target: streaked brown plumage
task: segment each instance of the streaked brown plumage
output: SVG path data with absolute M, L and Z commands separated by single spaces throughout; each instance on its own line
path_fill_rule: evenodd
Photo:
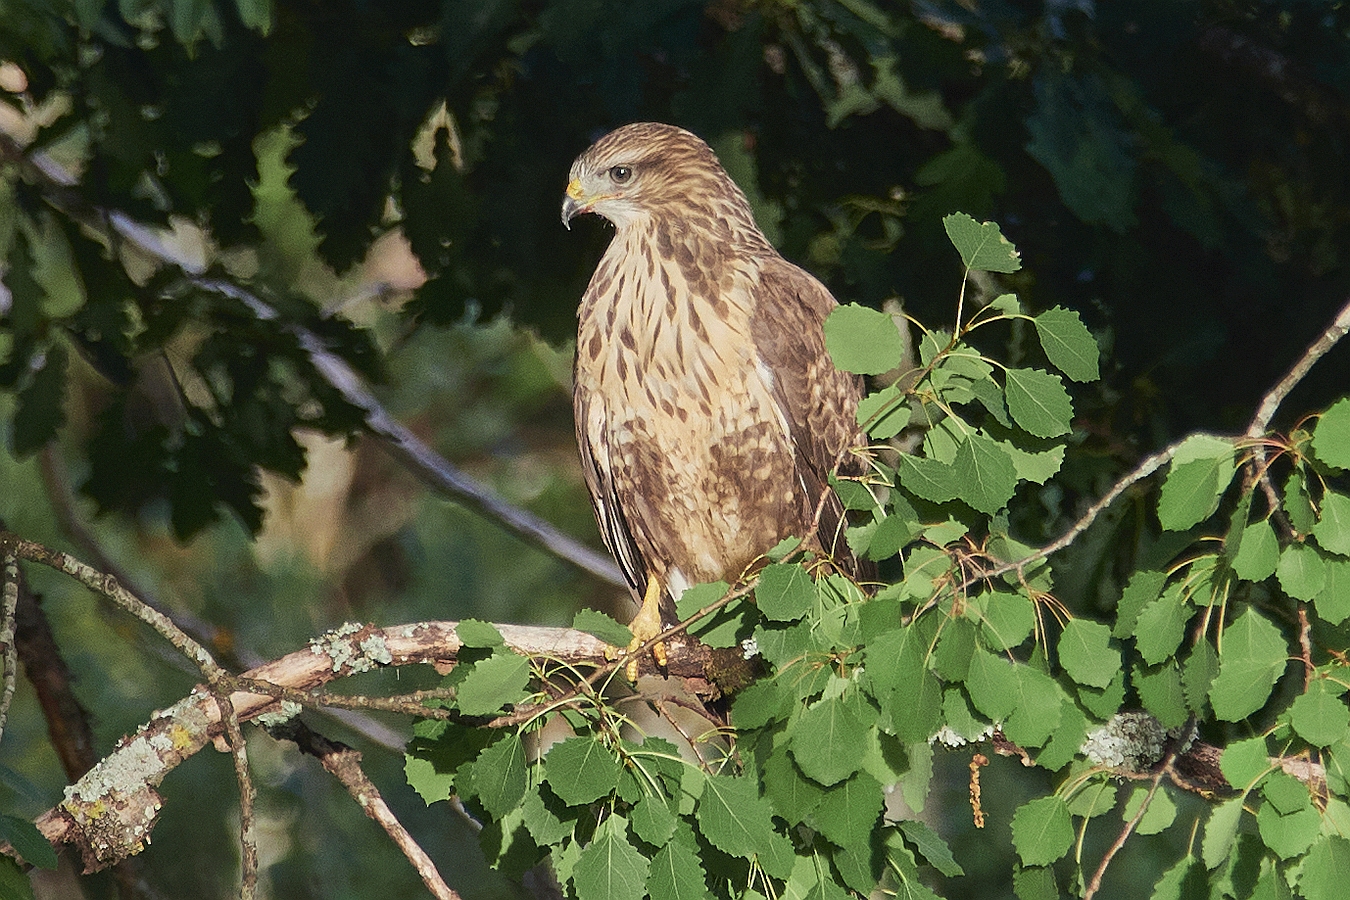
M 836 301 L 814 277 L 782 258 L 758 229 L 745 196 L 726 173 L 707 144 L 691 133 L 669 125 L 644 123 L 622 127 L 601 138 L 574 162 L 563 208 L 564 224 L 579 212 L 597 212 L 617 228 L 580 304 L 574 393 L 577 432 L 586 480 L 603 537 L 636 594 L 658 590 L 663 624 L 673 622 L 673 602 L 687 586 L 713 580 L 735 580 L 753 560 L 788 535 L 812 537 L 849 574 L 857 567 L 841 537 L 842 508 L 830 494 L 817 533 L 806 535 L 827 488 L 827 475 L 840 461 L 857 468 L 849 450 L 865 443 L 854 418 L 861 387 L 858 379 L 835 369 L 824 348 L 822 322 Z

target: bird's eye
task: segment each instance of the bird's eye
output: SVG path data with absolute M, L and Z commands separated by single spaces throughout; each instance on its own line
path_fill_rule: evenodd
M 623 184 L 631 180 L 633 173 L 632 167 L 627 166 L 617 165 L 609 168 L 609 176 L 616 184 Z

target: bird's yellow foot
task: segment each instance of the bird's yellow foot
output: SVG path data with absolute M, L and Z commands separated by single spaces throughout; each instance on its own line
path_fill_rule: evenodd
M 628 627 L 634 636 L 628 648 L 630 654 L 637 650 L 640 646 L 663 631 L 660 610 L 660 584 L 654 575 L 649 577 L 641 608 Z M 651 652 L 658 666 L 665 668 L 667 662 L 666 646 L 661 641 L 651 646 Z M 630 681 L 636 681 L 638 668 L 637 658 L 635 654 L 629 660 L 624 671 Z

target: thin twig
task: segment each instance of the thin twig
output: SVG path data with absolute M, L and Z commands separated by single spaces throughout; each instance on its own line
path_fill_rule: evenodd
M 362 756 L 358 751 L 316 733 L 296 719 L 284 725 L 271 729 L 274 736 L 293 741 L 304 753 L 314 756 L 327 771 L 339 780 L 361 807 L 364 813 L 382 827 L 413 866 L 432 895 L 440 900 L 460 900 L 459 895 L 446 884 L 432 860 L 392 812 L 375 785 L 364 772 L 360 765 Z
M 258 869 L 258 856 L 255 809 L 256 791 L 249 769 L 246 743 L 237 714 L 227 693 L 216 692 L 215 697 L 221 709 L 240 792 L 241 895 L 241 900 L 254 900 L 257 893 Z
M 3 651 L 3 688 L 0 694 L 0 736 L 2 736 L 15 690 L 18 659 L 16 645 L 16 618 L 19 594 L 19 571 L 17 554 L 8 551 L 3 557 L 3 573 L 0 577 L 0 615 L 3 619 L 0 623 L 0 647 Z
M 1124 827 L 1102 859 L 1093 875 L 1083 896 L 1083 900 L 1090 900 L 1100 888 L 1106 870 L 1112 860 L 1125 843 L 1147 811 L 1156 792 L 1164 776 L 1170 769 L 1177 756 L 1177 749 L 1174 745 L 1154 775 L 1148 792 L 1136 813 Z

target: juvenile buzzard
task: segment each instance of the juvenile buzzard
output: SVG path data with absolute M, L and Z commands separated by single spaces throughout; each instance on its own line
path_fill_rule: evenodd
M 717 580 L 734 581 L 750 563 L 786 536 L 805 536 L 841 570 L 856 575 L 857 564 L 841 537 L 843 509 L 828 487 L 827 474 L 837 466 L 856 472 L 861 462 L 850 450 L 866 443 L 855 421 L 860 379 L 835 369 L 824 347 L 822 323 L 836 302 L 820 281 L 780 256 L 756 226 L 749 204 L 707 144 L 689 132 L 665 124 L 639 123 L 620 128 L 602 137 L 574 162 L 561 211 L 565 226 L 578 213 L 593 212 L 612 222 L 616 231 L 581 300 L 574 389 L 575 419 L 584 472 L 601 532 L 643 608 L 632 628 L 641 642 L 675 621 L 674 601 L 690 585 Z

